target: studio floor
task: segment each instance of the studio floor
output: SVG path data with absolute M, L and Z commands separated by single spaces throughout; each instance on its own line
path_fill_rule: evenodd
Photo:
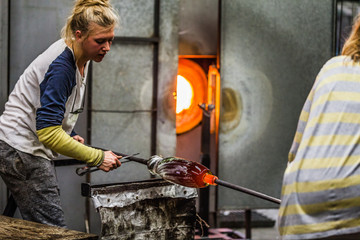
M 252 214 L 254 222 L 251 224 L 254 226 L 256 225 L 256 220 L 261 220 L 261 218 L 264 218 L 269 220 L 274 224 L 271 226 L 266 226 L 266 224 L 263 224 L 263 227 L 256 227 L 252 227 L 251 232 L 251 240 L 275 240 L 280 239 L 280 238 L 277 227 L 275 222 L 277 218 L 278 213 L 278 209 L 265 209 L 261 210 L 254 210 Z M 245 234 L 245 230 L 244 228 L 236 229 L 236 231 L 238 231 L 244 234 Z
M 274 227 L 270 227 L 268 228 L 252 228 L 251 235 L 251 240 L 275 240 L 280 239 L 279 236 L 277 229 Z M 239 231 L 244 233 L 245 232 L 244 229 L 239 229 Z

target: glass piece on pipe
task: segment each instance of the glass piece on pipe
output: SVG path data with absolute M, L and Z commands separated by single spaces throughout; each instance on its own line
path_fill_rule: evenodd
M 216 185 L 215 181 L 218 179 L 216 176 L 212 175 L 211 171 L 203 165 L 196 162 L 187 160 L 180 158 L 174 157 L 170 157 L 164 158 L 158 155 L 154 155 L 149 159 L 148 164 L 148 168 L 150 172 L 163 178 L 163 179 L 173 183 L 188 187 L 197 188 L 201 188 L 205 187 L 209 185 Z

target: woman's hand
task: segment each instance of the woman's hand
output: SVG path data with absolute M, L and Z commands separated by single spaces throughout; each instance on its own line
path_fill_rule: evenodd
M 77 135 L 73 136 L 73 139 L 83 144 L 84 144 L 84 137 L 83 139 L 80 135 Z
M 122 157 L 115 154 L 111 151 L 105 151 L 104 161 L 103 162 L 98 168 L 106 172 L 113 170 L 121 166 L 121 163 L 119 159 L 123 158 Z

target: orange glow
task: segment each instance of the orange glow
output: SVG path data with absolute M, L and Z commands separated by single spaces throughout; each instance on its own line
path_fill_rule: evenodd
M 211 65 L 210 67 L 209 65 L 208 80 L 208 96 L 207 103 L 210 104 L 214 105 L 215 107 L 214 111 L 212 111 L 211 115 L 211 125 L 210 129 L 211 133 L 216 133 L 216 138 L 218 135 L 219 122 L 220 110 L 220 75 L 215 65 Z
M 201 66 L 194 62 L 190 60 L 186 59 L 179 59 L 178 68 L 178 76 L 182 76 L 177 78 L 177 92 L 174 94 L 176 98 L 176 110 L 174 105 L 174 111 L 176 111 L 176 133 L 181 134 L 186 132 L 192 129 L 200 123 L 202 119 L 202 111 L 198 104 L 206 103 L 207 99 L 206 95 L 207 93 L 207 78 Z M 188 99 L 184 102 L 183 98 Z
M 190 83 L 187 79 L 180 75 L 178 75 L 177 78 L 177 85 L 176 104 L 176 114 L 178 114 L 184 110 L 189 109 L 191 106 L 193 100 L 194 92 L 192 85 Z

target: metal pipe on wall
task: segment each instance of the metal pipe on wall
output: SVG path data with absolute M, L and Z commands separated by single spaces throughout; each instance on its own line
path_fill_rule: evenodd
M 0 115 L 4 110 L 4 106 L 7 99 L 9 93 L 8 89 L 9 83 L 8 75 L 9 69 L 9 63 L 8 65 L 9 57 L 9 36 L 10 22 L 9 17 L 10 7 L 9 0 L 0 1 L 0 70 L 1 68 L 0 75 Z
M 5 105 L 9 92 L 8 93 L 9 87 L 9 80 L 8 76 L 9 68 L 9 36 L 10 22 L 9 18 L 10 16 L 9 11 L 10 13 L 10 7 L 9 0 L 2 0 L 0 3 L 0 87 L 0 115 L 4 111 Z M 8 198 L 8 193 L 7 188 L 1 178 L 0 181 L 0 209 L 4 209 Z

